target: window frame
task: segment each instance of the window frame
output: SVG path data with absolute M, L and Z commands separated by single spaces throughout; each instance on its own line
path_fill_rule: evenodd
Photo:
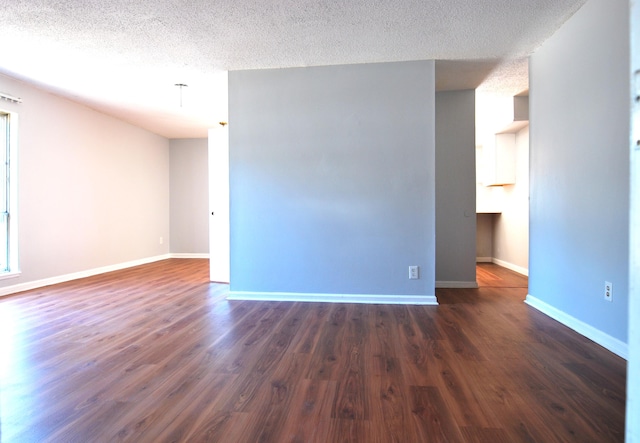
M 0 254 L 7 254 L 7 269 L 0 269 L 0 280 L 8 278 L 12 278 L 20 275 L 18 256 L 18 227 L 17 182 L 18 134 L 18 113 L 10 110 L 0 108 L 0 114 L 6 118 L 7 133 L 6 142 L 6 150 L 7 160 L 5 165 L 0 165 L 0 167 L 6 167 L 7 175 L 6 180 L 5 197 L 7 200 L 7 251 L 0 251 Z M 2 145 L 5 145 L 4 140 Z

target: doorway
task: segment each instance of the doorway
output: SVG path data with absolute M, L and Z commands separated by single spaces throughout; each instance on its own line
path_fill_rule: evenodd
M 477 209 L 476 262 L 481 263 L 494 263 L 523 275 L 528 276 L 529 224 L 529 150 L 528 95 L 508 96 L 498 96 L 476 92 L 476 195 Z
M 209 204 L 210 212 L 209 235 L 210 277 L 211 282 L 230 283 L 230 243 L 229 238 L 230 234 L 229 213 L 229 136 L 227 123 L 223 121 L 218 126 L 209 130 L 208 145 L 209 179 Z

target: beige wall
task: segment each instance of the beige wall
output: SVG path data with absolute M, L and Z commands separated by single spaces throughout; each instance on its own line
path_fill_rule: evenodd
M 206 137 L 197 139 L 174 139 L 170 141 L 170 210 L 171 252 L 175 254 L 208 254 L 209 250 L 208 167 L 208 141 Z
M 19 258 L 20 276 L 0 281 L 0 286 L 8 286 L 169 254 L 169 140 L 95 111 L 71 101 L 50 94 L 0 74 L 0 90 L 23 99 L 22 104 L 0 103 L 1 108 L 19 113 L 19 174 L 18 178 L 19 212 Z

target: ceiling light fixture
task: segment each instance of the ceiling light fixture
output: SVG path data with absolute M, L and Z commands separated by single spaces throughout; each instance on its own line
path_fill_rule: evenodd
M 183 89 L 183 87 L 188 87 L 188 84 L 178 83 L 174 85 L 180 88 L 180 107 L 182 107 Z

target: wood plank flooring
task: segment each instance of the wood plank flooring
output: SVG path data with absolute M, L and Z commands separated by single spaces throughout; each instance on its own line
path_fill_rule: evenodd
M 208 283 L 208 260 L 173 259 L 0 298 L 0 434 L 2 442 L 505 442 L 623 442 L 626 365 L 625 361 L 524 304 L 527 278 L 488 263 L 478 266 L 479 289 L 438 289 L 439 306 L 413 306 L 225 301 L 227 286 Z

